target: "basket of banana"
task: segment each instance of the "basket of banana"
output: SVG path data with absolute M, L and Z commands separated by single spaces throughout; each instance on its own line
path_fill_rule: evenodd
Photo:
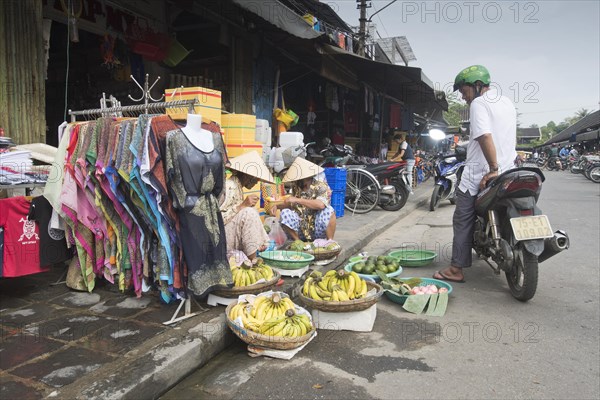
M 273 293 L 267 292 L 254 297 L 250 296 L 231 304 L 226 308 L 227 324 L 236 336 L 248 344 L 272 349 L 289 350 L 302 346 L 312 338 L 316 331 L 309 313 L 304 309 L 296 305 L 288 298 L 277 292 Z
M 257 294 L 267 291 L 275 286 L 281 277 L 280 273 L 274 270 L 264 262 L 261 258 L 258 257 L 251 262 L 247 259 L 238 265 L 230 258 L 231 271 L 233 276 L 234 286 L 230 288 L 220 288 L 214 291 L 213 294 L 219 296 L 227 298 L 236 298 L 242 294 Z
M 342 269 L 338 270 L 330 270 L 324 275 L 317 271 L 313 271 L 304 282 L 302 291 L 299 297 L 302 303 L 309 308 L 329 312 L 344 312 L 361 311 L 367 309 L 377 302 L 383 293 L 383 288 L 374 282 L 365 280 L 360 277 L 354 271 L 349 272 Z
M 304 252 L 314 256 L 314 261 L 330 260 L 338 256 L 342 249 L 338 243 L 332 240 L 322 239 L 315 239 L 312 243 L 299 240 L 292 242 L 288 247 L 289 250 L 294 251 Z

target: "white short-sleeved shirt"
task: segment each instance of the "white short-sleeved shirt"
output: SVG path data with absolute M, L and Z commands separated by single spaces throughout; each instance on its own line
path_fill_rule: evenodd
M 468 146 L 466 163 L 459 188 L 464 192 L 468 191 L 473 196 L 478 193 L 480 183 L 485 174 L 489 172 L 489 166 L 479 144 L 475 139 L 487 133 L 491 133 L 496 150 L 499 174 L 514 167 L 514 161 L 516 157 L 516 110 L 512 102 L 505 96 L 500 95 L 496 90 L 491 89 L 473 101 L 470 106 L 470 134 Z

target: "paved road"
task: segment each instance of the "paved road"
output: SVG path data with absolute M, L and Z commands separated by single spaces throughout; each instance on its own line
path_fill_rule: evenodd
M 537 295 L 529 303 L 521 303 L 511 298 L 504 276 L 496 276 L 484 262 L 476 261 L 473 268 L 466 272 L 467 283 L 455 284 L 447 314 L 442 318 L 413 316 L 385 298 L 378 303 L 376 321 L 373 332 L 320 331 L 318 337 L 293 359 L 288 361 L 247 357 L 242 343 L 230 348 L 203 368 L 187 378 L 165 395 L 163 399 L 212 398 L 227 399 L 316 398 L 344 399 L 399 398 L 551 398 L 596 399 L 600 397 L 599 312 L 599 267 L 600 185 L 594 184 L 582 177 L 563 172 L 548 172 L 539 206 L 549 217 L 554 229 L 563 228 L 569 232 L 572 242 L 571 249 L 541 264 Z M 428 276 L 448 263 L 452 233 L 451 218 L 454 207 L 446 202 L 433 213 L 424 208 L 413 213 L 365 247 L 370 254 L 379 254 L 405 244 L 439 251 L 439 256 L 432 265 L 417 269 L 406 269 L 402 276 Z

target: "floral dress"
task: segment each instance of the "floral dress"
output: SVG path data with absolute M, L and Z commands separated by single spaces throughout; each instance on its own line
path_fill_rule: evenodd
M 304 206 L 296 204 L 290 209 L 282 209 L 280 218 L 282 224 L 297 232 L 301 240 L 312 241 L 319 238 L 326 238 L 326 230 L 332 217 L 335 213 L 329 203 L 328 186 L 325 182 L 314 179 L 306 191 L 295 185 L 292 190 L 292 196 L 304 199 L 319 200 L 324 203 L 325 208 L 321 210 L 310 209 Z

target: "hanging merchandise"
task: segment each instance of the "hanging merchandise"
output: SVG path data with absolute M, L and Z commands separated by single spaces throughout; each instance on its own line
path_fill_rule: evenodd
M 325 96 L 326 106 L 330 109 L 336 112 L 340 111 L 339 110 L 339 104 L 338 91 L 337 86 L 333 85 L 335 84 L 326 83 Z
M 176 66 L 192 52 L 192 50 L 188 50 L 176 39 L 172 39 L 169 48 L 168 52 L 165 59 L 163 61 L 167 66 L 174 67 Z
M 137 54 L 141 55 L 144 59 L 152 61 L 163 61 L 167 56 L 171 42 L 171 38 L 167 35 L 162 33 L 157 33 L 150 28 L 147 21 L 138 18 L 133 24 L 131 30 L 131 35 L 128 39 L 128 43 L 132 51 Z M 144 21 L 143 26 L 139 22 Z
M 401 122 L 401 105 L 399 104 L 394 103 L 389 105 L 389 124 L 388 126 L 393 129 L 396 128 L 400 129 L 402 125 Z
M 138 297 L 153 284 L 159 289 L 161 301 L 168 302 L 193 294 L 201 296 L 218 285 L 230 285 L 231 275 L 224 252 L 220 256 L 218 245 L 225 246 L 220 215 L 214 212 L 223 183 L 224 163 L 227 159 L 218 124 L 204 124 L 200 115 L 190 114 L 199 119 L 203 132 L 210 131 L 216 149 L 209 153 L 194 151 L 178 126 L 168 115 L 143 114 L 137 118 L 102 117 L 97 120 L 69 124 L 62 137 L 57 158 L 55 165 L 64 165 L 63 181 L 47 183 L 46 191 L 53 209 L 65 217 L 65 232 L 74 247 L 76 256 L 69 266 L 68 287 L 92 291 L 100 278 L 119 286 L 121 292 L 132 288 Z M 192 107 L 196 100 L 186 100 L 71 112 L 71 116 L 150 110 L 164 110 L 171 107 Z M 192 173 L 200 163 L 204 165 L 203 174 Z
M 340 32 L 338 32 L 338 40 L 337 42 L 339 47 L 343 49 L 347 48 L 346 47 L 346 37 L 344 33 Z
M 40 265 L 45 266 L 49 266 L 64 262 L 72 257 L 72 251 L 67 247 L 67 243 L 65 239 L 65 230 L 55 229 L 50 226 L 52 214 L 52 207 L 46 198 L 39 196 L 32 200 L 28 215 L 28 219 L 37 223 L 39 227 L 40 245 L 40 251 L 39 255 Z
M 0 225 L 4 231 L 2 273 L 2 277 L 17 277 L 44 272 L 48 270 L 45 266 L 40 266 L 40 232 L 38 224 L 34 221 L 28 219 L 28 215 L 31 203 L 29 198 L 21 196 L 4 199 L 0 199 Z
M 290 109 L 286 109 L 283 91 L 281 91 L 281 97 L 280 95 L 281 100 L 282 108 L 276 108 L 274 111 L 274 117 L 279 121 L 285 125 L 286 130 L 296 125 L 299 119 L 298 115 Z
M 101 53 L 103 61 L 102 65 L 110 69 L 115 68 L 122 65 L 121 61 L 115 56 L 115 37 L 105 33 L 101 41 L 100 48 Z
M 351 53 L 353 53 L 354 52 L 353 47 L 353 41 L 352 36 L 348 35 L 346 38 L 346 50 Z

